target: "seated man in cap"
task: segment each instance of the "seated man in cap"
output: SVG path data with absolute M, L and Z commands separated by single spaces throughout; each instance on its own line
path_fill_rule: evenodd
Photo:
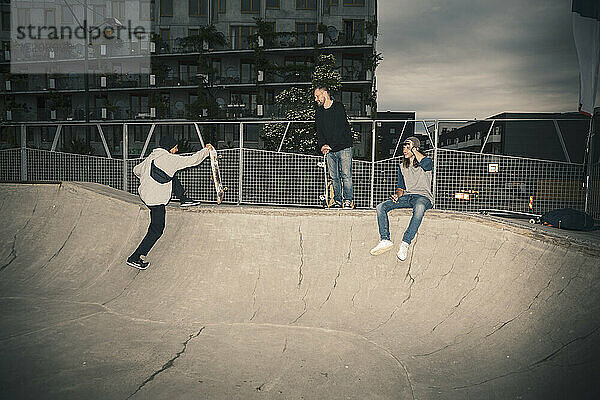
M 394 246 L 390 238 L 388 212 L 398 208 L 413 208 L 413 214 L 408 227 L 404 233 L 397 256 L 402 262 L 406 259 L 409 245 L 416 234 L 426 210 L 432 207 L 433 198 L 431 190 L 433 163 L 432 159 L 423 155 L 419 150 L 420 142 L 417 137 L 409 137 L 403 143 L 403 159 L 398 168 L 398 179 L 396 192 L 387 200 L 377 206 L 377 217 L 381 242 L 369 252 L 373 255 L 379 255 L 389 250 Z
M 201 150 L 189 156 L 174 155 L 178 151 L 177 142 L 172 136 L 162 136 L 160 140 L 160 147 L 153 150 L 146 159 L 134 167 L 133 172 L 141 180 L 138 192 L 142 200 L 150 210 L 150 223 L 147 233 L 135 251 L 127 260 L 127 265 L 140 269 L 146 269 L 149 263 L 142 260 L 140 256 L 146 256 L 163 232 L 165 224 L 165 205 L 170 201 L 172 192 L 181 200 L 181 206 L 200 204 L 189 199 L 185 196 L 183 187 L 174 175 L 179 170 L 198 165 L 208 156 L 212 145 L 208 144 Z

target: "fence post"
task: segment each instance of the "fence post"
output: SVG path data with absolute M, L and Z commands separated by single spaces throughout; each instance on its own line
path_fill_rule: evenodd
M 238 183 L 238 205 L 242 204 L 242 193 L 243 171 L 243 157 L 244 135 L 244 123 L 240 121 L 239 126 L 239 169 L 238 174 L 239 172 Z
M 585 191 L 584 196 L 584 212 L 589 213 L 591 200 L 590 193 L 590 169 L 592 162 L 592 153 L 591 148 L 593 132 L 593 125 L 594 117 L 590 118 L 588 135 L 586 139 L 586 147 L 584 155 L 583 163 L 584 169 L 584 181 L 583 183 Z
M 376 151 L 375 153 L 376 139 L 376 120 L 372 120 L 372 143 L 371 156 L 372 160 L 371 167 L 371 177 L 370 198 L 369 207 L 372 209 L 374 206 L 374 190 L 375 168 L 375 159 Z
M 123 147 L 122 151 L 123 155 L 123 190 L 128 192 L 128 135 L 128 126 L 126 122 L 123 125 L 123 142 L 122 140 Z
M 20 127 L 21 155 L 21 181 L 28 181 L 27 166 L 27 153 L 26 149 L 27 145 L 27 136 L 26 125 L 22 124 Z
M 435 119 L 434 140 L 434 157 L 433 180 L 433 184 L 432 193 L 434 202 L 432 206 L 435 207 L 437 191 L 437 184 L 438 158 L 438 151 L 439 129 L 439 120 Z

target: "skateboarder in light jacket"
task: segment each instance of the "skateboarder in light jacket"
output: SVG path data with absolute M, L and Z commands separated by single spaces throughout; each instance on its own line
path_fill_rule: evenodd
M 393 243 L 390 239 L 388 211 L 399 208 L 413 208 L 413 214 L 408 227 L 405 232 L 397 256 L 402 262 L 406 259 L 409 245 L 416 234 L 426 210 L 432 207 L 433 197 L 431 190 L 433 162 L 430 158 L 425 156 L 419 151 L 420 143 L 419 139 L 415 137 L 409 137 L 403 143 L 403 159 L 398 168 L 398 180 L 396 192 L 387 200 L 377 205 L 377 217 L 381 242 L 369 252 L 373 255 L 377 255 L 387 251 L 393 247 Z
M 134 167 L 133 172 L 140 180 L 138 192 L 142 200 L 149 208 L 151 221 L 147 233 L 135 251 L 127 260 L 127 265 L 140 269 L 146 269 L 150 263 L 142 260 L 140 256 L 146 256 L 163 232 L 165 224 L 166 205 L 170 201 L 172 192 L 180 199 L 182 206 L 200 204 L 185 197 L 182 185 L 174 175 L 179 170 L 200 164 L 208 155 L 212 145 L 208 144 L 201 150 L 189 156 L 182 156 L 174 154 L 178 151 L 177 142 L 172 136 L 162 136 L 160 140 L 160 147 L 153 150 L 149 156 L 142 162 Z
M 353 137 L 344 106 L 341 102 L 332 100 L 327 88 L 316 88 L 314 92 L 315 100 L 318 106 L 315 115 L 315 124 L 318 142 L 318 149 L 326 156 L 327 166 L 334 188 L 334 203 L 332 207 L 339 208 L 354 208 L 353 197 L 352 170 Z

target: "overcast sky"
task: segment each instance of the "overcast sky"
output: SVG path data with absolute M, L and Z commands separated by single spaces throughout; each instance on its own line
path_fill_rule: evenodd
M 384 57 L 377 71 L 378 110 L 416 111 L 418 118 L 485 118 L 504 111 L 558 112 L 577 111 L 578 101 L 578 63 L 571 30 L 571 0 L 379 0 L 379 33 L 377 47 Z

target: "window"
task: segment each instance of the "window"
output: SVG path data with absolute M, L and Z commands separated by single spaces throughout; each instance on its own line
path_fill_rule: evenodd
M 69 8 L 65 6 L 62 6 L 61 11 L 61 19 L 62 23 L 73 23 L 74 21 L 73 14 Z
M 54 26 L 56 25 L 55 20 L 55 10 L 53 9 L 47 9 L 45 10 L 44 11 L 44 22 L 45 26 Z
M 296 0 L 296 9 L 305 9 L 316 10 L 316 0 Z
M 162 42 L 169 42 L 170 38 L 170 29 L 168 28 L 161 28 L 160 31 L 160 38 Z
M 244 13 L 256 13 L 260 12 L 260 0 L 241 0 L 241 11 Z
M 2 22 L 1 20 L 2 26 L 2 30 L 5 31 L 10 31 L 10 13 L 7 11 L 2 11 Z
M 362 91 L 342 91 L 342 101 L 346 109 L 348 115 L 360 115 L 362 110 Z
M 208 0 L 189 0 L 189 15 L 192 16 L 205 16 L 208 14 L 207 9 L 208 9 L 208 5 L 207 4 Z
M 125 17 L 125 1 L 117 1 L 113 0 L 111 3 L 111 16 L 118 19 L 124 19 Z
M 230 41 L 232 49 L 249 49 L 248 36 L 249 36 L 255 33 L 256 27 L 254 26 L 230 26 Z
M 131 95 L 130 100 L 130 106 L 133 116 L 137 116 L 140 113 L 146 113 L 149 111 L 148 102 L 148 95 Z
M 364 20 L 343 20 L 343 29 L 347 44 L 362 44 L 364 41 Z
M 160 0 L 160 6 L 161 16 L 172 16 L 173 14 L 173 0 Z
M 217 12 L 220 13 L 226 13 L 226 0 L 217 0 Z
M 343 0 L 343 5 L 346 6 L 364 6 L 365 4 L 365 0 Z M 337 0 L 336 1 L 337 3 Z
M 179 83 L 183 85 L 192 85 L 197 80 L 198 68 L 197 64 L 189 64 L 183 63 L 179 65 Z
M 221 59 L 213 59 L 211 65 L 212 68 L 216 77 L 219 78 L 222 76 L 222 64 Z
M 237 105 L 244 105 L 242 113 L 246 115 L 252 115 L 256 113 L 257 99 L 257 93 L 249 93 L 245 92 L 237 93 L 233 92 L 235 93 L 231 93 L 231 100 L 230 104 Z
M 18 10 L 17 8 L 17 22 L 19 26 L 26 26 L 30 25 L 30 10 L 28 9 L 19 8 Z
M 139 16 L 140 20 L 147 21 L 151 20 L 151 5 L 150 1 L 142 0 L 141 0 L 139 4 L 140 10 Z
M 240 78 L 241 83 L 253 83 L 256 81 L 256 77 L 255 64 L 250 60 L 240 60 Z
M 188 31 L 188 36 L 198 36 L 199 34 L 199 29 L 195 28 L 189 28 Z
M 349 80 L 365 80 L 366 78 L 365 74 L 363 74 L 363 59 L 361 55 L 343 55 L 342 62 L 342 79 Z
M 280 0 L 266 0 L 266 8 L 269 9 L 279 9 L 280 7 Z
M 93 6 L 92 12 L 93 16 L 93 23 L 94 25 L 98 25 L 104 22 L 105 20 L 105 10 L 106 12 L 105 6 Z
M 297 56 L 295 57 L 285 57 L 285 65 L 287 66 L 291 65 L 306 66 L 311 66 L 313 65 L 313 61 L 311 57 Z
M 296 22 L 296 31 L 298 34 L 297 46 L 312 46 L 315 44 L 316 32 L 316 23 L 300 23 Z

